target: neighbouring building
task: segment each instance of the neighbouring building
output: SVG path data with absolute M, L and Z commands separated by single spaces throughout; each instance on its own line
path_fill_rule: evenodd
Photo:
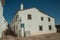
M 10 27 L 13 32 L 14 30 L 14 33 L 18 36 L 23 36 L 21 37 L 26 36 L 31 36 L 45 34 L 52 33 L 56 33 L 57 29 L 56 31 L 55 23 L 55 19 L 53 17 L 49 16 L 43 12 L 34 7 L 29 9 L 25 9 L 24 11 L 23 6 L 23 4 L 21 4 L 21 8 L 20 11 L 17 11 L 16 14 L 13 19 L 11 23 L 11 27 Z
M 7 26 L 8 24 L 3 15 L 3 11 L 4 3 L 5 0 L 0 0 L 0 38 L 1 38 L 3 33 L 7 28 Z
M 58 32 L 60 32 L 60 25 L 56 25 L 57 31 Z

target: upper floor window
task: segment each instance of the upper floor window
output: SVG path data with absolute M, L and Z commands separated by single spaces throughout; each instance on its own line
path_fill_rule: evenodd
M 49 26 L 49 30 L 51 30 L 52 29 L 50 24 Z
M 39 25 L 39 30 L 42 31 L 43 30 L 42 26 Z
M 48 19 L 49 23 L 51 20 L 49 17 Z
M 28 14 L 28 19 L 32 20 L 30 19 L 32 19 L 31 14 Z
M 16 16 L 16 20 L 17 20 L 19 16 L 17 14 Z
M 42 22 L 43 21 L 43 17 L 41 17 Z

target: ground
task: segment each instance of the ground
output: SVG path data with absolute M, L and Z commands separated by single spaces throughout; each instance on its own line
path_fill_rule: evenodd
M 34 36 L 26 37 L 14 37 L 10 35 L 7 36 L 3 38 L 0 39 L 3 40 L 60 40 L 60 33 L 54 33 L 50 34 L 47 34 Z

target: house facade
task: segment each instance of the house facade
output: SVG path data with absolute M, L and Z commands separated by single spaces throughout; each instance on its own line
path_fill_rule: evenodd
M 11 30 L 15 32 L 15 34 L 17 34 L 19 36 L 29 36 L 38 35 L 52 33 L 56 33 L 55 20 L 53 17 L 49 16 L 43 12 L 42 12 L 35 8 L 32 8 L 24 10 L 23 8 L 23 4 L 21 4 L 21 10 L 16 12 L 16 14 L 13 19 L 11 23 Z
M 2 33 L 7 29 L 7 26 L 8 24 L 3 15 L 3 12 L 4 0 L 0 0 L 0 39 L 2 37 Z

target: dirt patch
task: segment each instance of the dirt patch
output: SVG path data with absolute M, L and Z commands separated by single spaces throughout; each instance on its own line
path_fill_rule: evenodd
M 4 39 L 4 37 L 2 40 L 7 40 L 5 39 L 10 40 L 60 40 L 60 33 L 51 33 L 53 34 L 49 34 L 41 35 L 34 36 L 26 37 L 16 37 L 8 36 Z

